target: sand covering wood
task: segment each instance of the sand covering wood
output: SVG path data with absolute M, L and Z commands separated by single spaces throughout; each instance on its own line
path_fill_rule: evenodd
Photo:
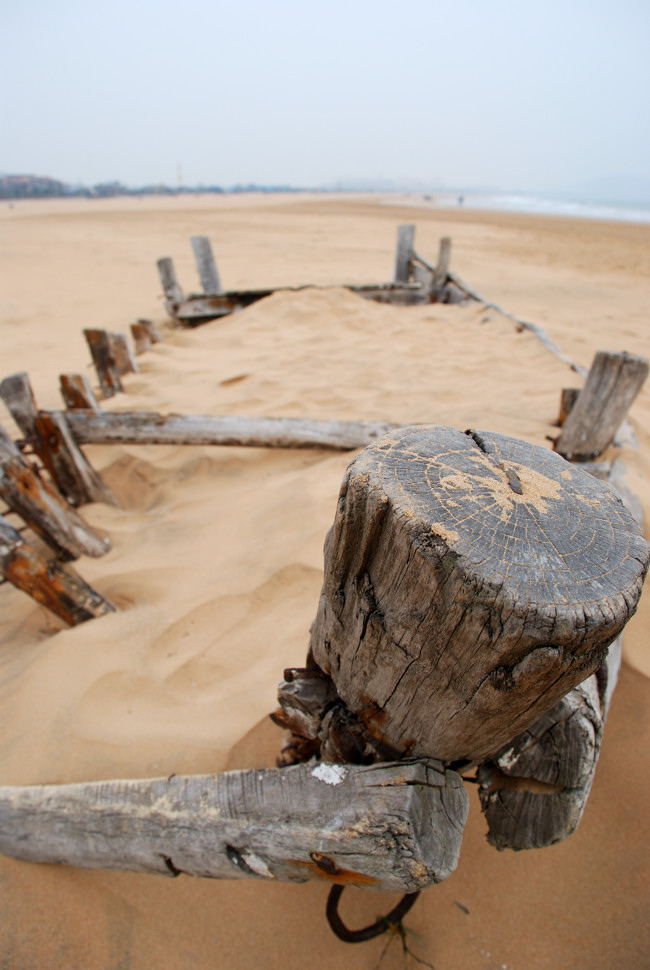
M 343 289 L 277 293 L 240 313 L 192 331 L 170 330 L 158 294 L 154 260 L 172 254 L 186 289 L 198 289 L 189 243 L 191 233 L 210 234 L 224 284 L 230 287 L 304 283 L 373 282 L 391 277 L 396 224 L 418 222 L 417 250 L 434 256 L 440 235 L 454 236 L 452 268 L 496 302 L 546 327 L 553 340 L 586 367 L 597 349 L 622 349 L 650 356 L 646 315 L 650 288 L 650 227 L 400 209 L 375 199 L 251 198 L 78 201 L 18 204 L 0 211 L 0 255 L 7 272 L 0 294 L 3 375 L 27 369 L 41 406 L 59 407 L 58 373 L 89 369 L 82 329 L 88 325 L 120 330 L 141 315 L 164 327 L 165 340 L 139 359 L 141 373 L 124 377 L 125 391 L 109 407 L 187 413 L 370 419 L 490 429 L 544 445 L 558 413 L 560 388 L 582 382 L 529 333 L 482 306 L 396 308 L 367 302 Z M 350 454 L 262 449 L 116 445 L 88 447 L 86 453 L 124 505 L 122 509 L 93 504 L 82 511 L 90 523 L 110 534 L 113 549 L 104 559 L 80 561 L 79 571 L 121 611 L 70 630 L 7 584 L 0 590 L 0 780 L 5 785 L 137 777 L 272 765 L 282 734 L 267 720 L 284 667 L 303 663 L 322 580 L 322 547 Z M 424 894 L 407 919 L 412 949 L 439 969 L 497 967 L 512 970 L 646 965 L 648 859 L 642 853 L 649 783 L 641 767 L 650 741 L 648 632 L 650 608 L 644 600 L 624 636 L 626 661 L 610 714 L 592 795 L 578 833 L 561 845 L 535 853 L 498 853 L 488 846 L 475 792 L 458 871 L 448 881 Z M 30 865 L 0 858 L 0 953 L 7 968 L 202 968 L 378 966 L 386 938 L 353 950 L 333 937 L 323 919 L 327 885 L 287 886 L 161 878 Z M 645 388 L 631 413 L 641 448 L 624 452 L 629 479 L 650 518 L 650 391 Z M 342 907 L 349 925 L 363 925 L 396 900 L 351 890 Z M 381 967 L 403 966 L 401 942 L 395 938 L 381 961 Z

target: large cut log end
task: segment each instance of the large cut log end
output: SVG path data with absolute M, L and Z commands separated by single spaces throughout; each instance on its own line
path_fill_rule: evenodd
M 311 637 L 312 658 L 332 679 L 342 700 L 359 718 L 379 749 L 400 756 L 435 757 L 446 763 L 485 761 L 601 666 L 608 647 L 637 606 L 650 552 L 638 525 L 609 488 L 547 450 L 503 435 L 430 426 L 395 430 L 357 456 L 345 475 L 334 524 L 326 541 L 324 585 Z

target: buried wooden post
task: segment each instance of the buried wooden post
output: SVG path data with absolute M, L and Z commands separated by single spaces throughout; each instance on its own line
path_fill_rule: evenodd
M 448 237 L 443 237 L 440 241 L 439 253 L 437 262 L 430 289 L 430 297 L 432 302 L 445 302 L 445 290 L 447 285 L 451 252 L 451 239 Z
M 84 329 L 83 333 L 86 338 L 104 397 L 110 397 L 124 390 L 120 378 L 120 372 L 115 359 L 109 335 L 105 330 L 93 329 Z
M 640 528 L 609 487 L 545 449 L 499 434 L 423 426 L 392 431 L 354 458 L 344 478 L 335 519 L 325 547 L 325 577 L 316 619 L 312 627 L 308 667 L 315 664 L 334 684 L 344 710 L 328 709 L 317 733 L 319 743 L 338 752 L 347 741 L 361 758 L 411 756 L 434 757 L 448 764 L 485 762 L 602 665 L 608 648 L 636 608 L 650 554 Z
M 126 334 L 121 332 L 113 332 L 108 334 L 112 353 L 120 376 L 127 373 L 139 373 L 139 368 L 129 345 Z
M 405 224 L 398 227 L 398 233 L 396 251 L 394 277 L 394 282 L 409 282 L 411 271 L 411 263 L 413 256 L 413 247 L 415 235 L 415 224 Z
M 99 534 L 86 523 L 75 510 L 59 493 L 56 489 L 35 473 L 5 431 L 0 427 L 0 495 L 11 510 L 15 512 L 49 545 L 58 552 L 70 558 L 77 558 L 84 554 L 95 557 L 103 555 L 111 549 L 109 539 Z
M 568 460 L 581 461 L 597 457 L 610 445 L 629 408 L 645 382 L 648 372 L 648 361 L 641 357 L 625 353 L 610 353 L 601 351 L 597 353 L 588 375 L 587 380 L 565 422 L 560 436 L 555 445 L 555 450 Z
M 184 301 L 185 297 L 177 279 L 173 262 L 171 258 L 166 257 L 158 260 L 157 263 L 158 272 L 165 296 L 165 306 L 171 316 L 176 316 L 176 311 L 179 305 Z
M 560 407 L 556 426 L 563 427 L 580 394 L 580 390 L 576 388 L 563 388 L 561 392 Z
M 97 501 L 115 505 L 119 504 L 109 488 L 89 463 L 70 432 L 65 415 L 60 412 L 43 413 L 38 411 L 29 379 L 25 372 L 6 377 L 0 384 L 0 395 L 26 439 L 31 443 L 36 454 L 40 457 L 60 492 L 76 506 Z
M 150 335 L 147 329 L 140 323 L 131 324 L 131 331 L 135 347 L 135 354 L 139 355 L 149 350 L 153 343 Z
M 0 515 L 0 569 L 6 580 L 28 595 L 69 624 L 74 625 L 114 611 L 114 607 L 96 591 L 90 587 L 70 565 L 46 558 L 24 541 L 20 534 Z
M 207 236 L 199 235 L 192 235 L 191 242 L 195 260 L 204 293 L 220 293 L 222 289 L 220 280 L 210 241 Z
M 314 877 L 328 883 L 412 893 L 446 878 L 456 866 L 469 802 L 459 774 L 430 760 L 366 766 L 308 764 L 285 769 L 234 771 L 218 775 L 176 776 L 147 780 L 126 780 L 67 785 L 0 788 L 0 852 L 26 861 L 63 863 L 89 868 L 118 869 L 174 876 L 181 874 L 215 878 L 256 878 L 300 883 Z
M 99 411 L 100 407 L 88 380 L 85 375 L 75 374 L 63 374 L 59 377 L 61 394 L 67 409 L 82 409 Z

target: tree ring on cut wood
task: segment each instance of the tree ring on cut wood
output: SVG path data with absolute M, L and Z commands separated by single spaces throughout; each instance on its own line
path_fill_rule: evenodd
M 318 665 L 331 677 L 343 702 L 356 714 L 379 745 L 401 755 L 436 757 L 447 763 L 483 761 L 527 727 L 571 689 L 600 667 L 607 649 L 636 608 L 648 562 L 649 550 L 637 524 L 610 488 L 544 448 L 498 434 L 434 426 L 395 429 L 362 451 L 349 466 L 341 489 L 335 521 L 325 544 L 325 579 L 311 637 L 311 654 Z

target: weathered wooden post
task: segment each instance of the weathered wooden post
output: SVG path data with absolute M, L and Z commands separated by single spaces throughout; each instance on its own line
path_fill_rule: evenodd
M 625 353 L 609 353 L 600 351 L 596 355 L 585 384 L 564 423 L 561 434 L 555 445 L 555 450 L 569 460 L 588 460 L 600 455 L 611 443 L 629 408 L 645 382 L 648 372 L 648 361 L 643 358 Z
M 127 373 L 139 373 L 139 368 L 129 345 L 126 334 L 122 332 L 110 332 L 109 338 L 112 354 L 116 364 L 120 376 Z
M 398 227 L 398 233 L 396 251 L 394 277 L 394 282 L 409 282 L 411 271 L 411 263 L 413 255 L 413 248 L 415 233 L 415 224 L 405 224 Z
M 85 375 L 75 374 L 63 374 L 59 377 L 61 394 L 67 409 L 82 409 L 99 411 L 100 407 L 88 380 Z
M 429 293 L 431 302 L 445 302 L 445 293 L 448 281 L 449 267 L 451 255 L 451 239 L 448 237 L 443 237 L 440 241 L 439 254 Z
M 109 335 L 105 330 L 93 329 L 84 329 L 84 335 L 88 343 L 92 359 L 95 366 L 100 386 L 105 397 L 110 397 L 123 390 L 118 366 L 114 354 Z
M 157 260 L 157 266 L 160 279 L 165 297 L 165 306 L 171 316 L 175 317 L 178 306 L 185 300 L 184 294 L 178 282 L 172 258 L 165 257 Z
M 111 491 L 92 467 L 75 441 L 64 414 L 60 412 L 39 412 L 27 374 L 19 373 L 5 378 L 0 384 L 0 395 L 26 439 L 31 443 L 35 452 L 40 457 L 60 492 L 76 506 L 97 501 L 115 505 L 120 505 Z M 77 396 L 82 393 L 78 387 Z
M 195 235 L 191 237 L 191 243 L 193 250 L 195 260 L 204 293 L 218 293 L 222 291 L 222 288 L 210 241 L 207 236 L 199 235 Z
M 319 728 L 314 735 L 323 752 L 357 748 L 359 759 L 408 756 L 434 757 L 449 765 L 485 762 L 603 664 L 609 646 L 636 607 L 648 561 L 648 547 L 637 524 L 610 489 L 549 451 L 502 435 L 428 426 L 396 430 L 362 452 L 350 465 L 342 486 L 336 518 L 326 543 L 324 585 L 311 636 L 309 661 L 332 681 L 341 704 L 326 702 L 315 718 Z M 284 720 L 293 731 L 291 711 L 284 710 Z
M 114 607 L 87 583 L 70 565 L 46 558 L 24 541 L 20 534 L 0 515 L 0 570 L 6 580 L 54 613 L 72 626 L 114 611 Z

